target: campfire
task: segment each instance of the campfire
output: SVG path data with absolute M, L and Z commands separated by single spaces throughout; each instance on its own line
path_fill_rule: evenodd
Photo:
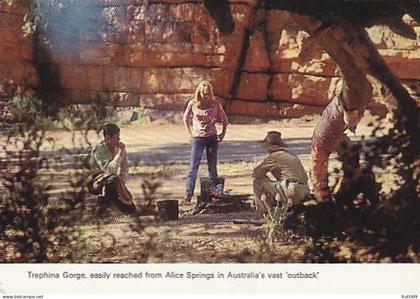
M 192 215 L 201 214 L 233 213 L 251 210 L 251 206 L 249 200 L 250 194 L 234 194 L 230 191 L 224 191 L 225 178 L 218 178 L 216 182 L 213 182 L 209 177 L 204 177 L 200 179 L 200 195 L 197 196 L 197 203 L 191 213 Z

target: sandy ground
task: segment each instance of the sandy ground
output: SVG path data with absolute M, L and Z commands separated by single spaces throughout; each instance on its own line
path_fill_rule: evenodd
M 142 201 L 141 184 L 145 175 L 160 169 L 165 165 L 164 171 L 166 175 L 162 185 L 158 190 L 157 199 L 174 199 L 180 201 L 180 220 L 165 223 L 146 220 L 146 234 L 140 237 L 129 228 L 133 218 L 113 209 L 108 212 L 108 216 L 83 226 L 84 234 L 92 244 L 102 244 L 102 249 L 94 250 L 95 245 L 89 246 L 90 250 L 86 255 L 88 261 L 97 262 L 128 262 L 145 261 L 139 257 L 144 255 L 144 243 L 151 236 L 153 245 L 145 260 L 151 262 L 218 262 L 265 261 L 268 257 L 256 257 L 259 253 L 264 252 L 264 227 L 247 224 L 233 224 L 232 219 L 250 219 L 254 217 L 253 211 L 236 214 L 220 214 L 216 215 L 206 214 L 192 216 L 187 213 L 195 203 L 196 197 L 191 204 L 182 203 L 190 152 L 190 139 L 181 124 L 163 123 L 150 123 L 139 125 L 129 125 L 122 128 L 121 139 L 126 145 L 130 166 L 130 178 L 127 184 L 137 200 Z M 280 130 L 289 150 L 299 156 L 306 170 L 309 171 L 309 160 L 311 137 L 316 121 L 291 120 L 280 122 L 274 122 L 259 124 L 233 124 L 229 126 L 225 140 L 219 145 L 218 160 L 218 174 L 226 179 L 225 188 L 235 194 L 252 194 L 252 170 L 266 155 L 258 141 L 263 139 L 266 133 L 271 130 Z M 280 256 L 277 261 L 300 260 L 304 254 L 302 244 L 303 240 L 296 240 L 291 243 L 278 244 Z M 54 139 L 57 148 L 64 146 L 75 151 L 79 149 L 81 142 L 80 135 L 76 132 L 76 147 L 72 141 L 72 134 L 67 132 L 52 132 L 48 135 Z M 357 141 L 362 134 L 369 136 L 368 118 L 359 126 L 356 136 L 349 136 Z M 206 159 L 204 155 L 198 177 L 207 175 Z M 57 191 L 66 187 L 58 178 L 61 173 L 57 173 L 57 178 L 54 182 Z M 101 135 L 92 134 L 88 137 L 93 144 L 101 140 Z M 199 180 L 197 180 L 195 195 L 199 194 Z M 113 240 L 107 245 L 107 236 Z M 339 165 L 335 160 L 330 167 Z M 43 150 L 52 150 L 46 146 Z M 62 173 L 69 171 L 63 168 Z
M 267 154 L 258 141 L 262 140 L 267 132 L 271 130 L 277 130 L 281 132 L 290 152 L 297 154 L 307 171 L 309 171 L 309 163 L 311 136 L 315 125 L 314 121 L 291 120 L 282 122 L 274 122 L 262 124 L 231 124 L 228 129 L 225 140 L 219 144 L 218 157 L 218 175 L 226 178 L 225 188 L 242 193 L 252 193 L 252 170 Z M 174 199 L 182 199 L 185 189 L 185 183 L 190 154 L 190 138 L 181 124 L 160 124 L 150 123 L 141 125 L 129 125 L 122 128 L 121 139 L 126 145 L 129 160 L 131 165 L 128 186 L 135 192 L 140 191 L 141 181 L 138 177 L 139 172 L 150 171 L 161 165 L 165 165 L 171 172 L 171 179 L 166 180 L 161 190 L 168 194 Z M 50 136 L 54 139 L 56 148 L 64 147 L 71 148 L 76 151 L 78 147 L 71 144 L 72 136 L 65 132 L 52 132 Z M 355 135 L 349 135 L 354 140 L 359 140 L 362 134 L 369 135 L 369 128 L 365 125 L 361 125 Z M 198 177 L 207 175 L 206 157 L 204 152 Z M 90 133 L 89 139 L 92 144 L 99 142 L 102 136 Z M 76 144 L 83 144 L 83 138 L 76 134 Z

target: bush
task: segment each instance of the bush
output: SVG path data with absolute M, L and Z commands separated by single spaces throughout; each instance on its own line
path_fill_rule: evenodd
M 108 100 L 103 101 L 99 96 L 92 100 L 92 104 L 86 105 L 70 105 L 60 109 L 56 115 L 49 115 L 44 103 L 40 99 L 21 95 L 17 95 L 12 98 L 10 102 L 11 118 L 15 122 L 36 128 L 39 130 L 50 130 L 63 129 L 74 130 L 94 129 L 98 131 L 102 128 L 105 123 L 110 122 L 117 123 L 126 122 L 132 120 L 121 121 L 118 117 L 118 108 Z M 146 119 L 144 109 L 139 108 L 135 113 L 137 116 L 135 120 L 136 123 L 142 123 Z
M 33 126 L 40 130 L 48 130 L 55 129 L 60 127 L 60 122 L 52 117 L 53 116 L 48 116 L 45 111 L 44 103 L 40 99 L 21 95 L 17 95 L 12 98 L 10 105 L 10 109 L 12 120 L 15 122 L 29 126 Z
M 29 97 L 25 96 L 17 95 L 12 98 L 11 104 L 10 102 L 11 107 L 11 111 L 13 119 L 18 122 L 29 123 L 35 123 L 37 119 L 43 115 L 43 104 L 39 99 Z
M 47 154 L 41 151 L 41 147 L 49 144 L 54 147 L 53 141 L 45 136 L 45 132 L 33 127 L 25 127 L 19 126 L 16 135 L 1 140 L 0 146 L 7 155 L 0 157 L 0 250 L 1 262 L 61 262 L 78 261 L 82 255 L 77 248 L 84 243 L 80 238 L 80 229 L 77 225 L 81 218 L 86 190 L 87 169 L 83 157 L 75 154 L 70 167 L 76 169 L 68 178 L 68 183 L 71 187 L 70 191 L 61 193 L 61 195 L 53 197 L 51 191 L 58 178 L 50 171 L 63 166 L 61 158 L 66 151 L 63 149 Z
M 133 115 L 131 119 L 129 121 L 132 123 L 139 124 L 143 124 L 149 122 L 150 122 L 150 116 L 147 112 L 145 108 L 141 107 L 135 107 L 133 110 Z

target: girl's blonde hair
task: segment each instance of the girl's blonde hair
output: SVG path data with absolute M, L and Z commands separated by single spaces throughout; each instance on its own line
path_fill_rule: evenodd
M 208 86 L 212 100 L 213 98 L 214 100 L 213 87 L 209 80 L 202 80 L 198 85 L 194 93 L 194 96 L 192 100 L 194 104 L 198 104 L 201 102 L 202 98 L 201 94 L 203 93 L 205 85 L 206 86 Z

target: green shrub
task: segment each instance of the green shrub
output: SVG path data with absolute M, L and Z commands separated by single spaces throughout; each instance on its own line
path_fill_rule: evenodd
M 76 105 L 70 105 L 60 109 L 56 115 L 47 115 L 45 105 L 39 98 L 17 95 L 11 99 L 11 110 L 12 118 L 15 122 L 32 126 L 42 130 L 49 130 L 66 129 L 73 130 L 94 129 L 99 130 L 107 122 L 121 123 L 118 117 L 117 107 L 108 101 L 104 101 L 98 96 L 90 102 L 91 104 L 82 106 Z M 138 115 L 142 115 L 138 118 L 138 122 L 143 120 L 144 110 L 139 110 Z
M 11 111 L 13 119 L 18 122 L 29 123 L 35 123 L 36 119 L 40 117 L 43 113 L 43 105 L 41 101 L 35 98 L 19 95 L 17 95 L 12 98 L 11 105 Z
M 130 118 L 130 123 L 138 124 L 142 124 L 150 122 L 150 117 L 146 111 L 147 110 L 143 107 L 135 107 L 133 110 L 133 115 L 131 119 Z
M 63 168 L 61 157 L 66 153 L 66 149 L 59 149 L 52 154 L 41 151 L 42 146 L 51 146 L 54 150 L 54 143 L 52 139 L 47 137 L 44 132 L 35 127 L 25 126 L 20 126 L 16 134 L 0 140 L 0 149 L 8 154 L 0 158 L 0 262 L 68 262 L 82 260 L 84 254 L 79 247 L 84 242 L 80 237 L 80 224 L 84 209 L 85 197 L 87 193 L 86 184 L 88 173 L 88 168 L 79 166 L 86 164 L 86 158 L 76 154 L 70 163 L 75 170 L 64 181 L 71 186 L 71 190 L 62 192 L 58 195 L 51 192 L 57 179 L 52 171 Z

